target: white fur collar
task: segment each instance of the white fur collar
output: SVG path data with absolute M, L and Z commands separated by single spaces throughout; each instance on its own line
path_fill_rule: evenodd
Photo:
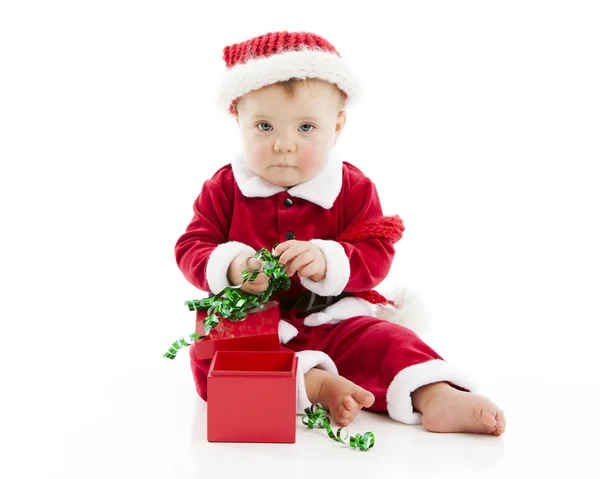
M 291 196 L 304 199 L 316 204 L 325 209 L 331 208 L 340 192 L 342 184 L 342 160 L 336 155 L 331 154 L 327 164 L 320 174 L 308 181 L 290 188 L 281 187 L 268 182 L 254 173 L 245 162 L 244 156 L 240 154 L 232 164 L 233 174 L 239 188 L 245 197 L 268 197 L 286 190 Z

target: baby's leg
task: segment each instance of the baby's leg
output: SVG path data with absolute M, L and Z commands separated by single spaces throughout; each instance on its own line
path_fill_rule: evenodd
M 438 382 L 420 387 L 412 393 L 412 404 L 415 410 L 423 413 L 422 422 L 425 429 L 434 432 L 463 432 L 499 435 L 504 434 L 506 421 L 503 411 L 494 404 L 490 399 L 477 394 L 461 391 L 444 382 Z
M 369 409 L 373 411 L 387 411 L 393 419 L 408 424 L 423 424 L 427 430 L 439 432 L 459 432 L 466 431 L 501 435 L 504 431 L 505 420 L 502 411 L 488 399 L 472 392 L 474 388 L 466 378 L 447 363 L 412 331 L 397 324 L 371 317 L 361 316 L 343 321 L 333 328 L 315 328 L 312 340 L 313 347 L 327 354 L 336 365 L 338 373 L 374 394 L 376 400 Z
M 362 407 L 370 407 L 375 400 L 374 395 L 341 376 L 319 369 L 313 368 L 307 372 L 304 376 L 306 391 L 308 398 L 311 403 L 321 403 L 325 409 L 329 410 L 337 424 L 341 426 L 346 426 L 350 424 Z

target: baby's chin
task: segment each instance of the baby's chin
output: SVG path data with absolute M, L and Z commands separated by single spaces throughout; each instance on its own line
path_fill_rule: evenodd
M 286 188 L 291 188 L 298 185 L 299 183 L 300 182 L 288 181 L 284 181 L 270 180 L 272 181 L 268 181 L 276 186 L 278 186 Z
M 306 181 L 296 174 L 291 174 L 287 173 L 289 174 L 270 175 L 265 179 L 272 184 L 276 185 L 281 187 L 290 188 L 299 184 Z

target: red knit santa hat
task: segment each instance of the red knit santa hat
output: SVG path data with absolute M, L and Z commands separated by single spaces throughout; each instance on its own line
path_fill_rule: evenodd
M 222 80 L 219 93 L 219 106 L 234 114 L 237 99 L 250 92 L 275 83 L 293 79 L 320 79 L 336 85 L 346 96 L 346 107 L 355 102 L 360 90 L 359 85 L 349 68 L 335 48 L 324 38 L 311 33 L 301 32 L 290 33 L 285 31 L 269 33 L 224 48 L 223 55 L 227 69 Z

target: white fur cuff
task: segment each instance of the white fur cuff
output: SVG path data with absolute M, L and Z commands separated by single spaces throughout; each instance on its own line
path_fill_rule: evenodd
M 476 388 L 458 372 L 443 360 L 437 359 L 410 366 L 400 371 L 392 381 L 387 392 L 387 407 L 390 417 L 395 420 L 407 424 L 420 424 L 422 421 L 422 414 L 413 410 L 411 393 L 420 387 L 425 385 L 443 381 L 447 381 L 453 383 L 458 386 L 472 391 Z
M 350 265 L 349 260 L 343 247 L 340 243 L 332 240 L 324 240 L 314 239 L 309 241 L 320 248 L 324 255 L 327 263 L 326 270 L 326 276 L 322 281 L 316 282 L 306 277 L 300 278 L 302 285 L 309 290 L 321 296 L 335 296 L 341 294 L 348 283 L 350 276 Z
M 295 353 L 298 358 L 297 381 L 297 414 L 304 414 L 304 409 L 311 406 L 311 404 L 307 396 L 304 375 L 311 369 L 316 367 L 336 375 L 338 374 L 336 365 L 328 355 L 320 351 L 309 350 Z
M 304 325 L 313 327 L 325 324 L 336 324 L 344 320 L 359 316 L 373 316 L 373 305 L 369 302 L 363 299 L 355 297 L 346 297 L 327 307 L 323 311 L 311 314 L 304 319 Z
M 227 279 L 227 271 L 232 260 L 238 255 L 242 253 L 248 253 L 249 257 L 255 255 L 255 250 L 249 246 L 239 242 L 232 241 L 221 244 L 216 247 L 211 254 L 208 260 L 206 271 L 208 285 L 213 293 L 216 294 L 227 287 L 232 286 Z
M 284 320 L 279 320 L 278 327 L 278 332 L 281 344 L 285 344 L 298 335 L 298 330 L 291 324 Z

